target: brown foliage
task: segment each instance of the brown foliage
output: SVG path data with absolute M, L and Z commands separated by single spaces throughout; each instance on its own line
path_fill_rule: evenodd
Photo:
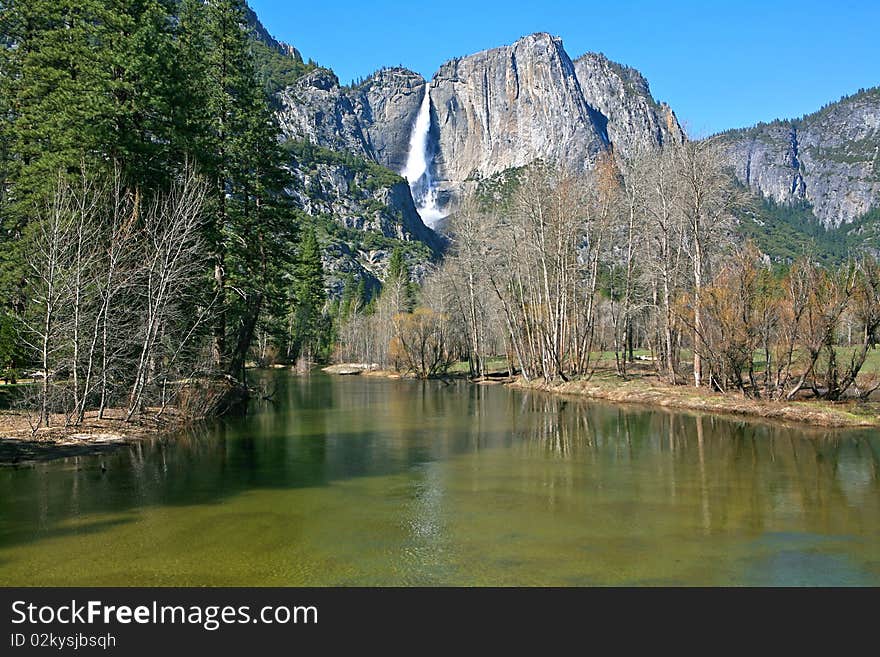
M 389 347 L 391 357 L 401 364 L 401 369 L 424 379 L 446 372 L 454 360 L 448 344 L 447 335 L 447 322 L 445 316 L 428 308 L 420 307 L 409 313 L 398 314 L 393 318 L 395 333 Z

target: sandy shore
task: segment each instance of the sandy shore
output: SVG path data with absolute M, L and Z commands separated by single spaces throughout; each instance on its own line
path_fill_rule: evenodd
M 172 411 L 160 419 L 148 415 L 136 421 L 125 422 L 123 409 L 107 409 L 104 418 L 98 418 L 96 412 L 87 413 L 83 423 L 77 426 L 64 426 L 65 418 L 60 415 L 52 415 L 49 427 L 33 430 L 26 414 L 10 411 L 0 413 L 0 465 L 20 465 L 59 458 L 97 454 L 115 449 L 123 445 L 158 436 L 180 426 L 180 421 Z

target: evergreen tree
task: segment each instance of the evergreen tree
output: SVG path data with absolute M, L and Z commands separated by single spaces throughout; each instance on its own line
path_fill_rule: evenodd
M 84 160 L 93 171 L 97 165 L 108 164 L 119 167 L 134 186 L 155 186 L 167 169 L 164 154 L 174 130 L 168 119 L 170 101 L 168 79 L 174 64 L 170 49 L 174 39 L 173 0 L 30 0 L 12 3 L 2 12 L 7 43 L 3 55 L 3 91 L 8 104 L 4 111 L 3 141 L 7 146 L 6 164 L 13 182 L 14 213 L 18 221 L 26 221 L 35 200 L 43 196 L 59 172 L 78 172 Z
M 163 188 L 170 182 L 170 175 L 179 170 L 184 159 L 174 153 L 173 146 L 178 140 L 177 133 L 180 127 L 175 120 L 173 108 L 179 97 L 176 86 L 178 65 L 175 55 L 175 44 L 178 34 L 174 13 L 177 9 L 175 0 L 117 0 L 121 9 L 114 18 L 112 40 L 108 48 L 108 58 L 112 66 L 111 90 L 113 97 L 113 132 L 109 137 L 111 144 L 109 150 L 133 186 L 149 189 Z
M 359 289 L 353 274 L 349 273 L 346 277 L 342 295 L 339 304 L 339 320 L 343 321 L 349 318 L 350 316 L 359 312 L 362 306 L 362 301 L 358 297 Z
M 413 283 L 411 282 L 409 269 L 406 263 L 402 248 L 398 246 L 392 252 L 389 261 L 386 277 L 384 282 L 382 298 L 391 304 L 392 313 L 409 313 L 413 311 L 415 304 L 415 292 Z
M 177 63 L 169 82 L 173 101 L 170 108 L 170 121 L 175 127 L 175 142 L 172 146 L 177 159 L 182 160 L 188 157 L 194 159 L 202 172 L 207 175 L 213 173 L 213 145 L 210 136 L 210 114 L 208 101 L 210 90 L 210 62 L 209 51 L 211 44 L 209 37 L 207 11 L 202 0 L 181 0 L 178 12 L 178 32 L 173 53 L 174 59 Z
M 102 45 L 109 41 L 107 6 L 99 0 L 32 0 L 13 4 L 9 10 L 13 31 L 9 36 L 15 47 L 10 50 L 16 77 L 11 83 L 13 110 L 10 139 L 14 156 L 15 197 L 24 205 L 32 204 L 35 194 L 45 191 L 47 183 L 54 179 L 58 171 L 73 170 L 85 154 L 98 151 L 110 130 L 110 69 L 100 64 L 106 63 Z
M 0 379 L 13 383 L 19 375 L 19 369 L 25 357 L 24 349 L 17 334 L 15 316 L 4 308 L 0 306 Z
M 175 65 L 169 49 L 174 40 L 173 0 L 31 0 L 5 3 L 1 10 L 3 43 L 0 49 L 0 258 L 0 299 L 13 316 L 22 310 L 25 276 L 20 257 L 26 226 L 60 174 L 78 175 L 84 165 L 98 176 L 108 169 L 120 170 L 130 185 L 154 190 L 168 176 L 167 145 L 174 140 L 167 80 Z
M 291 325 L 291 358 L 296 359 L 303 357 L 307 360 L 322 359 L 326 357 L 329 346 L 329 324 L 325 311 L 327 299 L 320 248 L 313 228 L 309 227 L 304 233 L 295 273 L 294 302 Z
M 366 286 L 366 282 L 365 278 L 360 278 L 355 293 L 354 300 L 358 305 L 358 311 L 365 308 L 371 301 L 369 293 Z
M 215 367 L 243 378 L 245 361 L 265 306 L 277 306 L 282 295 L 279 280 L 283 278 L 293 237 L 293 218 L 283 193 L 287 178 L 282 166 L 284 156 L 277 142 L 278 129 L 271 107 L 255 68 L 251 41 L 246 26 L 246 5 L 240 0 L 218 0 L 205 5 L 197 0 L 184 0 L 180 9 L 180 36 L 177 50 L 184 65 L 179 84 L 181 123 L 180 141 L 185 152 L 194 157 L 201 171 L 210 179 L 214 192 L 204 234 L 210 246 L 213 291 L 220 303 L 213 332 L 212 354 Z
M 212 253 L 204 269 L 210 280 L 205 301 L 217 308 L 212 348 L 216 369 L 243 376 L 244 364 L 258 325 L 283 335 L 276 322 L 262 320 L 265 312 L 284 318 L 298 221 L 283 191 L 290 178 L 284 168 L 284 155 L 277 141 L 278 128 L 254 52 L 262 55 L 247 27 L 247 9 L 243 0 L 22 0 L 2 3 L 0 54 L 0 272 L 0 300 L 8 313 L 16 314 L 25 277 L 15 249 L 31 216 L 60 172 L 76 175 L 84 163 L 90 172 L 120 171 L 126 184 L 148 197 L 163 190 L 188 162 L 210 181 L 212 192 L 202 233 Z

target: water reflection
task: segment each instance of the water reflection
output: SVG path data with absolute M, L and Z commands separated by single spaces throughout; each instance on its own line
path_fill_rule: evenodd
M 190 578 L 197 583 L 596 583 L 817 583 L 809 571 L 824 562 L 836 583 L 877 583 L 880 579 L 877 551 L 880 532 L 880 441 L 874 432 L 812 432 L 776 425 L 592 403 L 489 386 L 274 375 L 275 398 L 249 416 L 96 457 L 76 457 L 31 468 L 0 470 L 0 583 L 15 583 L 61 550 L 76 564 L 87 563 L 85 551 L 124 548 L 147 556 L 142 577 L 122 583 L 182 582 Z M 263 576 L 244 570 L 228 544 L 231 540 L 245 553 L 260 546 L 267 566 Z M 221 551 L 209 574 L 197 570 L 216 549 Z M 291 572 L 291 554 L 311 565 Z M 118 582 L 111 573 L 97 571 L 89 575 Z
M 625 478 L 639 498 L 676 503 L 683 497 L 697 497 L 704 531 L 711 532 L 742 521 L 758 532 L 795 516 L 801 518 L 803 530 L 819 533 L 835 533 L 845 518 L 876 519 L 880 512 L 878 439 L 875 432 L 815 432 L 805 435 L 802 430 L 775 425 L 661 411 L 639 412 L 545 396 L 523 395 L 514 426 L 520 449 L 527 453 L 566 460 L 574 466 L 565 478 L 569 488 L 576 478 L 585 478 L 596 487 Z M 558 482 L 547 490 L 564 490 Z

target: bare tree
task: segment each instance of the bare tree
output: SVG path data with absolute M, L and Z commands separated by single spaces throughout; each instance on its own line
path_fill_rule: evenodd
M 687 231 L 687 251 L 692 264 L 693 326 L 693 377 L 695 386 L 699 387 L 704 384 L 702 357 L 699 347 L 699 334 L 703 329 L 703 288 L 709 274 L 711 258 L 723 243 L 729 231 L 727 227 L 736 195 L 735 188 L 729 175 L 723 168 L 723 162 L 716 147 L 710 141 L 686 142 L 674 148 L 676 159 L 676 171 L 681 191 L 678 196 L 678 201 Z
M 134 261 L 139 251 L 138 247 L 140 211 L 140 196 L 125 189 L 119 172 L 115 170 L 111 190 L 110 217 L 107 234 L 103 241 L 102 261 L 97 284 L 99 302 L 94 325 L 89 361 L 88 374 L 97 366 L 100 374 L 98 384 L 99 393 L 98 416 L 103 417 L 109 402 L 110 374 L 115 359 L 124 344 L 112 344 L 115 335 L 126 330 L 127 313 L 122 313 L 118 300 L 130 290 L 138 263 Z M 99 362 L 92 365 L 96 357 Z
M 495 240 L 498 221 L 494 212 L 486 210 L 482 201 L 474 196 L 468 196 L 450 222 L 451 246 L 444 265 L 438 273 L 438 277 L 445 281 L 451 300 L 450 307 L 466 328 L 467 352 L 471 377 L 480 377 L 486 374 L 487 346 L 495 343 L 492 325 L 496 318 L 489 280 L 496 247 Z
M 29 294 L 32 300 L 31 311 L 25 318 L 22 334 L 23 341 L 39 355 L 41 380 L 36 427 L 49 427 L 51 410 L 50 405 L 50 394 L 62 346 L 61 338 L 64 334 L 61 325 L 62 313 L 69 303 L 72 288 L 70 278 L 72 253 L 71 242 L 73 219 L 75 215 L 76 199 L 69 182 L 60 175 L 51 195 L 30 227 L 31 233 L 26 241 L 25 256 Z
M 653 305 L 660 338 L 656 341 L 664 365 L 663 369 L 670 384 L 676 384 L 679 354 L 677 322 L 674 304 L 682 285 L 682 268 L 685 255 L 685 232 L 679 208 L 680 189 L 675 173 L 675 161 L 671 148 L 643 153 L 641 160 L 634 163 L 631 175 L 640 177 L 644 180 L 645 192 L 643 208 L 646 234 L 646 247 L 644 252 L 645 272 L 651 292 Z
M 616 368 L 620 376 L 626 376 L 628 360 L 633 361 L 634 321 L 640 309 L 638 295 L 640 266 L 636 262 L 643 262 L 647 251 L 644 238 L 647 230 L 647 202 L 650 178 L 646 170 L 649 159 L 648 151 L 638 151 L 629 158 L 617 158 L 615 163 L 620 173 L 620 185 L 614 209 L 613 241 L 617 247 L 612 254 L 612 259 L 610 280 Z M 618 270 L 622 270 L 622 286 L 616 287 Z
M 571 175 L 548 165 L 534 165 L 523 174 L 504 217 L 493 227 L 494 239 L 503 246 L 487 273 L 488 280 L 499 300 L 511 347 L 525 377 L 551 380 L 589 372 L 595 325 L 595 303 L 600 270 L 599 264 L 609 228 L 614 180 L 610 166 L 600 165 L 594 175 Z
M 421 306 L 410 313 L 400 314 L 394 317 L 395 335 L 391 344 L 391 351 L 395 358 L 403 364 L 403 369 L 414 374 L 419 378 L 426 379 L 446 372 L 454 360 L 453 351 L 450 347 L 448 327 L 445 315 Z
M 168 193 L 154 200 L 144 214 L 142 252 L 144 259 L 140 291 L 144 306 L 143 322 L 140 328 L 140 341 L 129 398 L 126 418 L 130 419 L 140 408 L 145 389 L 156 369 L 154 360 L 161 332 L 184 317 L 192 315 L 193 306 L 185 293 L 202 272 L 203 243 L 198 234 L 203 220 L 202 212 L 207 191 L 205 184 L 190 168 L 171 187 Z M 174 360 L 193 335 L 207 313 L 203 312 L 191 324 L 183 321 L 184 327 L 173 344 L 164 354 L 170 361 Z

